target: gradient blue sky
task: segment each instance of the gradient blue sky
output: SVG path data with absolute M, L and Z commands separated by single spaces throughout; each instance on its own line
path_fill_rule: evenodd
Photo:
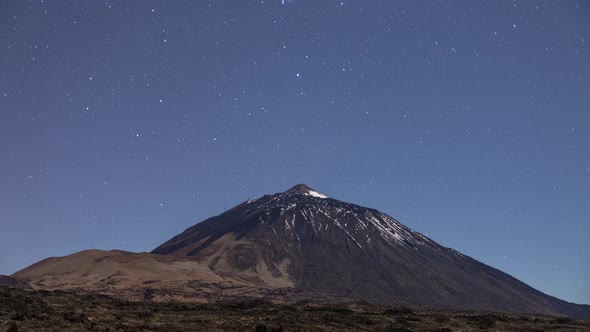
M 283 191 L 301 181 L 332 197 L 379 209 L 437 241 L 502 270 L 551 295 L 579 303 L 590 303 L 590 3 L 582 1 L 343 1 L 275 0 L 253 1 L 12 1 L 0 1 L 0 273 L 10 274 L 48 256 L 60 256 L 89 248 L 148 251 L 191 225 L 252 197 Z

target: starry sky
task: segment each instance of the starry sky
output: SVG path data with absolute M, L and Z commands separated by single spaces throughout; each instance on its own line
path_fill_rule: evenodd
M 590 303 L 590 28 L 590 3 L 582 1 L 363 1 L 359 0 L 109 1 L 6 0 L 0 6 L 0 274 L 10 274 L 48 256 L 61 256 L 89 248 L 148 251 L 190 226 L 250 198 L 280 192 L 302 182 L 331 197 L 381 210 L 434 240 L 502 270 L 551 295 L 578 303 Z

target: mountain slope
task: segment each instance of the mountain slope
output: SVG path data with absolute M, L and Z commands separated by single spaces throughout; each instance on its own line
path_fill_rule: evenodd
M 221 275 L 212 271 L 207 266 L 190 257 L 181 258 L 177 257 L 144 253 L 134 253 L 118 250 L 105 251 L 101 250 L 85 250 L 63 257 L 53 257 L 43 260 L 12 275 L 13 279 L 35 290 L 69 290 L 101 293 L 131 300 L 146 300 L 206 302 L 219 299 L 264 292 L 264 290 L 256 289 L 256 285 L 234 278 L 230 275 Z
M 309 292 L 323 292 L 389 304 L 424 305 L 440 308 L 480 309 L 566 315 L 574 317 L 590 317 L 590 307 L 568 303 L 542 293 L 508 275 L 449 248 L 443 247 L 379 211 L 329 198 L 305 185 L 300 184 L 283 193 L 269 195 L 243 203 L 220 215 L 206 220 L 186 230 L 155 249 L 154 254 L 192 257 L 205 263 L 214 272 L 226 275 L 233 275 L 246 282 L 267 286 L 290 287 Z

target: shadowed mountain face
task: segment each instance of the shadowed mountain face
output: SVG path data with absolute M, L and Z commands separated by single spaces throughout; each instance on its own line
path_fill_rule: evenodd
M 23 287 L 26 286 L 22 284 L 15 279 L 11 277 L 3 275 L 0 275 L 0 286 L 11 287 Z
M 389 304 L 418 305 L 447 308 L 525 312 L 564 315 L 575 317 L 590 317 L 590 306 L 572 304 L 539 292 L 507 274 L 477 261 L 452 249 L 443 247 L 426 237 L 406 227 L 391 217 L 376 210 L 332 199 L 303 184 L 299 184 L 285 192 L 245 202 L 220 215 L 206 220 L 188 229 L 155 249 L 152 253 L 193 258 L 207 264 L 212 271 L 221 275 L 231 275 L 251 284 L 275 287 L 291 287 L 308 292 L 319 292 Z

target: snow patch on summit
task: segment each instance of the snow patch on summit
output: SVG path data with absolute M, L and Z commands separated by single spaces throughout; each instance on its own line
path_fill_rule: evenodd
M 321 193 L 302 183 L 301 183 L 294 186 L 290 189 L 285 192 L 289 193 L 293 193 L 300 194 L 308 196 L 310 196 L 318 198 L 329 198 L 325 195 Z
M 329 197 L 316 191 L 310 190 L 309 191 L 302 193 L 305 195 L 321 198 L 327 198 Z

